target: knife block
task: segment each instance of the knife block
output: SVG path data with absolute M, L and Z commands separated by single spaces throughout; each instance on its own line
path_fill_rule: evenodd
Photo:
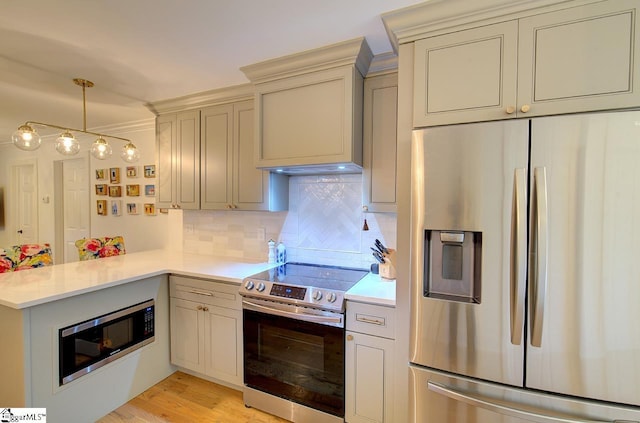
M 379 264 L 379 273 L 382 278 L 387 279 L 396 279 L 396 251 L 393 249 L 388 249 L 389 253 L 383 255 L 385 262 Z

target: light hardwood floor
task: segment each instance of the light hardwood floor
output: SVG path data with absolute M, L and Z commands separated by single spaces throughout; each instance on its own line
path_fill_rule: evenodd
M 252 408 L 245 408 L 241 392 L 180 372 L 176 372 L 101 419 L 97 423 L 149 423 L 172 422 L 187 423 L 198 422 L 233 423 L 283 423 L 287 421 Z

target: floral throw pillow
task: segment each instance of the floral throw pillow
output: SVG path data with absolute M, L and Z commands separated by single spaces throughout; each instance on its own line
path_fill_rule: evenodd
M 46 243 L 44 244 L 26 244 L 14 246 L 4 250 L 4 254 L 0 256 L 0 273 L 11 271 L 17 271 L 47 266 L 53 264 L 52 255 L 50 244 Z
M 80 261 L 90 260 L 93 259 L 120 255 L 125 254 L 126 250 L 125 249 L 124 240 L 122 236 L 118 236 L 114 237 L 88 238 L 78 240 L 75 244 L 78 249 Z

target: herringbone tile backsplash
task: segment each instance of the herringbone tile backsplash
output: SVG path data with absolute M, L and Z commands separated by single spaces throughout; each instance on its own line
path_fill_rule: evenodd
M 389 247 L 396 248 L 396 214 L 362 213 L 362 176 L 358 174 L 343 175 L 291 176 L 289 183 L 289 210 L 284 212 L 212 211 L 184 211 L 183 220 L 184 251 L 208 255 L 216 255 L 262 261 L 266 261 L 268 252 L 267 240 L 281 241 L 286 245 L 288 261 L 306 262 L 366 268 L 374 261 L 369 248 L 377 237 Z M 362 230 L 365 217 L 369 228 L 368 232 Z

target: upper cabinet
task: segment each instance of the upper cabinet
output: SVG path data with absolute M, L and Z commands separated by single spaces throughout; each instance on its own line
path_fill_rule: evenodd
M 360 171 L 362 164 L 362 114 L 363 80 L 373 56 L 364 37 L 330 46 L 247 66 L 240 68 L 254 84 L 256 91 L 256 136 L 255 163 L 258 167 L 278 170 L 287 173 L 334 172 L 341 170 Z
M 639 73 L 640 67 L 633 65 L 639 56 L 640 42 L 637 20 L 638 0 L 616 0 L 587 4 L 571 2 L 535 10 L 536 14 L 518 13 L 518 19 L 501 22 L 487 21 L 476 27 L 416 40 L 414 47 L 414 127 L 578 112 L 636 107 L 640 104 Z
M 396 212 L 397 122 L 397 94 L 398 89 L 397 72 L 371 77 L 365 79 L 364 88 L 363 146 L 363 210 L 371 212 Z
M 156 142 L 158 186 L 156 188 L 157 207 L 164 208 L 199 209 L 200 205 L 200 195 L 198 179 L 200 171 L 200 139 L 199 135 L 200 119 L 199 110 L 159 116 L 156 122 Z
M 201 197 L 201 208 L 216 210 L 226 209 L 251 210 L 286 210 L 288 206 L 288 176 L 275 174 L 255 168 L 253 161 L 254 139 L 254 113 L 253 100 L 211 107 L 201 110 Z
M 246 85 L 223 90 L 217 90 L 188 97 L 163 101 L 153 105 L 159 115 L 157 119 L 157 167 L 158 186 L 156 190 L 158 208 L 170 208 L 222 210 L 254 210 L 279 211 L 288 209 L 288 179 L 287 175 L 273 174 L 256 168 L 253 162 L 254 141 L 254 114 L 253 87 Z M 191 110 L 180 111 L 180 108 L 196 107 Z

